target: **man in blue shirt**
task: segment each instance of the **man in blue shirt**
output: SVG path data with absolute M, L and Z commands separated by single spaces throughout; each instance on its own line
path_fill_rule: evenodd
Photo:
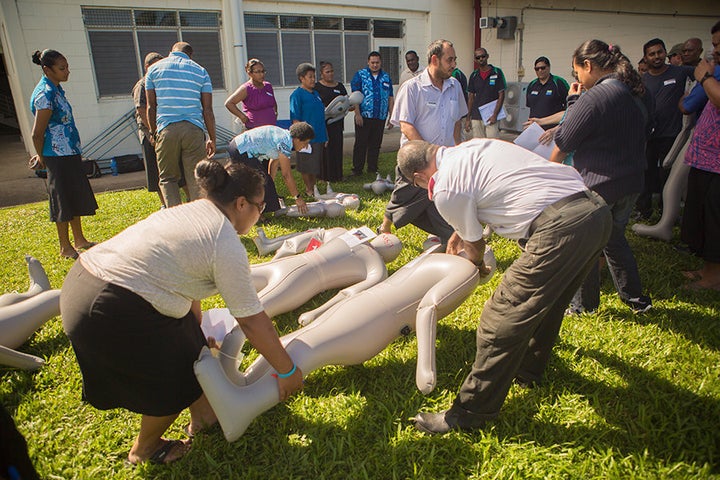
M 154 64 L 146 74 L 146 88 L 149 128 L 155 139 L 155 148 L 158 164 L 161 190 L 167 207 L 172 207 L 181 203 L 178 184 L 183 174 L 192 200 L 199 198 L 199 189 L 195 180 L 194 168 L 201 159 L 213 157 L 216 149 L 215 120 L 212 108 L 212 84 L 208 73 L 203 67 L 191 60 L 193 49 L 188 43 L 179 42 L 174 45 L 168 57 Z M 205 130 L 209 138 L 205 139 Z
M 389 121 L 389 114 L 393 111 L 394 98 L 391 78 L 381 67 L 382 63 L 380 53 L 374 50 L 368 57 L 368 67 L 356 72 L 351 82 L 351 91 L 360 91 L 364 96 L 364 100 L 355 110 L 355 143 L 353 151 L 353 166 L 351 176 L 361 175 L 366 159 L 369 173 L 376 173 L 378 168 L 378 157 L 386 121 L 388 130 L 393 126 Z

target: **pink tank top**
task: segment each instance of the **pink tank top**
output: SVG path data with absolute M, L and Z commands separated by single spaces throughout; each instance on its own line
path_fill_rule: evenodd
M 275 113 L 276 103 L 272 86 L 269 82 L 264 82 L 262 88 L 258 88 L 253 85 L 252 80 L 245 83 L 247 93 L 247 97 L 242 103 L 242 110 L 249 119 L 246 125 L 247 129 L 265 125 L 275 125 L 277 118 Z

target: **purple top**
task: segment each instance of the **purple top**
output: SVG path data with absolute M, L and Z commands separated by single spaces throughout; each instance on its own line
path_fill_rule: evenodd
M 698 120 L 685 156 L 685 164 L 700 170 L 720 174 L 720 135 L 717 134 L 720 129 L 720 108 L 716 107 L 712 102 L 708 101 L 703 111 Z
M 275 112 L 277 106 L 272 86 L 270 83 L 265 81 L 262 88 L 256 88 L 251 81 L 244 83 L 247 93 L 246 99 L 242 101 L 242 111 L 248 117 L 248 121 L 246 125 L 247 129 L 265 125 L 275 125 L 277 120 L 277 116 Z

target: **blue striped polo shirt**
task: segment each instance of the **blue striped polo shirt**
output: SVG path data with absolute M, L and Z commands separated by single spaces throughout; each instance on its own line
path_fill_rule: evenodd
M 164 59 L 153 64 L 146 75 L 146 90 L 155 90 L 157 102 L 157 129 L 158 133 L 169 124 L 187 120 L 205 131 L 202 107 L 200 98 L 202 93 L 212 93 L 212 86 L 210 77 L 206 70 L 182 52 L 171 52 L 169 56 Z

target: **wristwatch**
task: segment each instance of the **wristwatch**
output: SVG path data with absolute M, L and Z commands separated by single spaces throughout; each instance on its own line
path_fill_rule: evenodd
M 712 78 L 713 76 L 710 72 L 706 72 L 703 77 L 699 80 L 699 84 L 702 85 L 708 78 Z

